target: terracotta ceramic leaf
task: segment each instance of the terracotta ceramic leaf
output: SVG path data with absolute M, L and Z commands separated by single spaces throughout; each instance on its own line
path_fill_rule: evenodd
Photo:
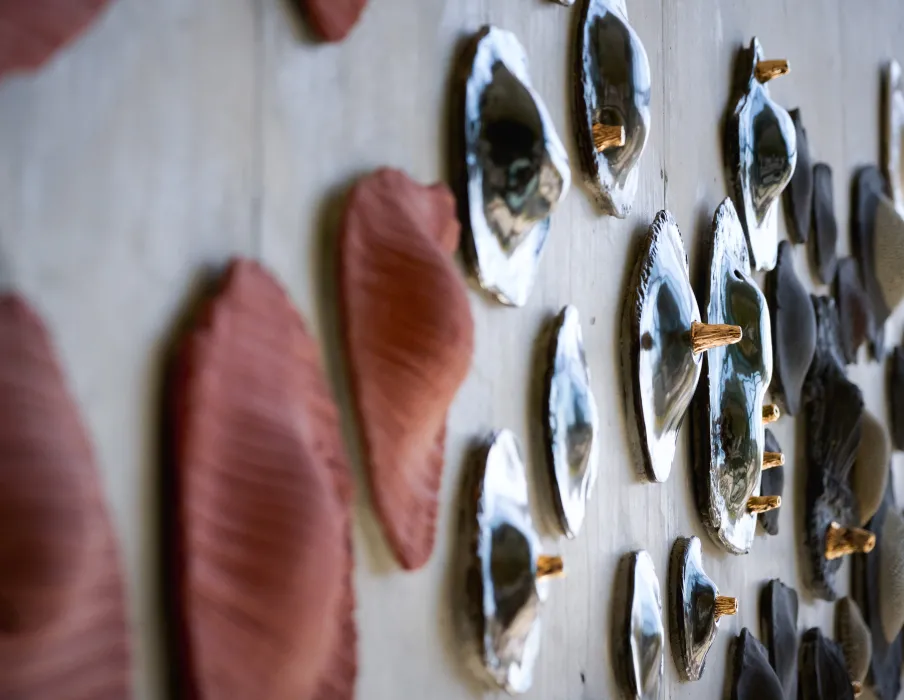
M 342 227 L 340 247 L 340 285 L 346 348 L 362 432 L 372 496 L 384 529 L 397 558 L 406 569 L 418 569 L 428 560 L 434 545 L 438 495 L 444 462 L 446 414 L 469 369 L 473 351 L 473 325 L 466 290 L 451 256 L 458 246 L 460 227 L 455 215 L 455 201 L 445 186 L 424 187 L 398 171 L 383 169 L 361 180 L 351 193 Z
M 130 657 L 122 576 L 116 540 L 104 505 L 102 488 L 90 443 L 57 361 L 48 333 L 35 313 L 17 296 L 0 297 L 0 415 L 5 416 L 0 425 L 0 698 L 17 700 L 120 700 L 131 696 Z
M 325 42 L 339 42 L 346 38 L 358 21 L 367 4 L 367 0 L 301 0 L 302 7 L 309 22 L 314 30 Z
M 188 696 L 199 700 L 267 698 L 271 700 L 347 700 L 353 697 L 356 664 L 350 516 L 351 485 L 340 433 L 338 415 L 322 373 L 318 349 L 282 287 L 257 263 L 239 260 L 230 265 L 221 290 L 183 346 L 176 381 L 176 498 L 180 521 L 177 574 Z

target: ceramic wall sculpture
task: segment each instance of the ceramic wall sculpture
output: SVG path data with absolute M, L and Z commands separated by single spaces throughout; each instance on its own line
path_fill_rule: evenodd
M 882 162 L 885 174 L 895 207 L 904 217 L 904 164 L 901 159 L 902 139 L 902 130 L 904 130 L 904 85 L 901 68 L 897 61 L 893 60 L 886 66 L 884 78 L 883 93 L 883 141 Z
M 662 694 L 665 639 L 659 581 L 650 555 L 645 551 L 638 551 L 625 556 L 621 562 L 614 611 L 616 617 L 614 646 L 616 650 L 619 679 L 623 687 L 624 696 L 633 700 L 659 700 Z
M 727 615 L 736 615 L 738 608 L 738 599 L 719 595 L 719 590 L 703 569 L 701 542 L 697 537 L 677 539 L 672 549 L 669 568 L 670 624 L 670 639 L 673 656 L 679 674 L 683 680 L 694 681 L 699 680 L 704 671 L 707 654 L 717 634 L 720 618 Z
M 750 632 L 748 628 L 744 628 L 735 642 L 732 670 L 731 700 L 785 700 L 786 696 L 775 672 L 768 659 L 766 649 Z
M 853 181 L 850 225 L 852 254 L 857 261 L 862 284 L 870 300 L 873 319 L 872 334 L 870 341 L 875 359 L 881 359 L 884 354 L 884 325 L 889 313 L 884 297 L 876 275 L 875 225 L 879 199 L 883 196 L 884 182 L 879 169 L 874 166 L 865 166 L 856 171 Z
M 702 378 L 694 400 L 695 443 L 694 456 L 697 503 L 703 520 L 714 540 L 733 554 L 748 553 L 753 542 L 758 513 L 780 506 L 780 499 L 760 496 L 760 478 L 766 456 L 763 397 L 772 377 L 772 345 L 769 314 L 765 298 L 751 277 L 747 246 L 738 217 L 730 200 L 725 200 L 715 213 L 704 309 L 704 322 L 711 324 L 729 324 L 741 326 L 743 337 L 739 343 L 710 350 L 704 358 Z M 771 464 L 783 464 L 783 457 L 777 454 Z
M 784 410 L 790 415 L 797 415 L 801 408 L 803 386 L 812 361 L 816 345 L 816 326 L 815 315 L 809 294 L 795 272 L 792 245 L 786 241 L 779 243 L 777 263 L 774 269 L 766 275 L 766 296 L 769 304 L 774 356 L 774 372 L 770 390 Z
M 865 526 L 877 512 L 885 494 L 890 471 L 891 459 L 891 442 L 885 426 L 871 412 L 864 410 L 861 427 L 861 437 L 855 463 L 852 471 L 851 484 L 856 501 L 860 519 L 860 526 Z
M 859 691 L 849 676 L 842 651 L 838 644 L 824 636 L 819 628 L 812 628 L 805 633 L 801 641 L 800 656 L 800 700 L 852 700 Z
M 476 484 L 476 526 L 468 584 L 469 602 L 483 668 L 490 681 L 510 693 L 524 693 L 530 688 L 534 663 L 539 652 L 541 639 L 541 605 L 547 594 L 547 580 L 565 574 L 562 558 L 541 555 L 539 538 L 531 518 L 526 475 L 520 448 L 514 434 L 504 429 L 493 436 L 477 467 Z
M 630 213 L 637 188 L 638 178 L 637 164 L 644 150 L 650 130 L 651 73 L 648 57 L 642 42 L 629 23 L 624 0 L 583 0 L 578 32 L 576 57 L 575 114 L 579 148 L 586 181 L 603 213 L 623 218 Z
M 302 10 L 315 33 L 323 40 L 329 42 L 339 42 L 346 38 L 357 23 L 367 4 L 367 0 L 300 0 Z
M 899 450 L 904 450 L 904 347 L 898 346 L 893 352 L 891 359 L 891 369 L 889 377 L 889 393 L 891 409 L 891 433 L 895 448 Z
M 904 218 L 889 199 L 880 196 L 877 206 L 873 242 L 876 280 L 889 314 L 895 310 L 904 298 Z
M 896 509 L 889 509 L 885 514 L 882 530 L 883 534 L 879 540 L 879 556 L 882 566 L 879 570 L 879 609 L 882 622 L 882 628 L 886 641 L 891 642 L 900 634 L 904 623 L 904 516 Z
M 447 411 L 470 368 L 475 334 L 466 289 L 452 257 L 458 246 L 460 228 L 455 215 L 455 199 L 445 186 L 423 187 L 399 171 L 383 169 L 361 179 L 349 195 L 339 239 L 339 281 L 343 331 L 349 371 L 363 442 L 365 464 L 375 508 L 393 551 L 404 569 L 418 569 L 429 559 L 434 546 L 439 491 L 443 469 Z
M 700 377 L 702 355 L 708 349 L 741 341 L 741 328 L 731 325 L 709 326 L 700 322 L 700 314 L 688 274 L 687 257 L 679 229 L 670 213 L 661 210 L 649 229 L 631 279 L 623 320 L 623 333 L 630 341 L 622 344 L 627 404 L 633 408 L 637 428 L 633 443 L 639 446 L 641 475 L 649 481 L 664 482 L 669 476 L 675 453 L 678 433 Z
M 835 215 L 832 172 L 830 167 L 826 163 L 816 163 L 813 168 L 814 195 L 813 204 L 814 256 L 819 277 L 824 284 L 830 284 L 834 278 L 837 265 L 837 221 Z
M 772 666 L 786 698 L 797 698 L 798 674 L 798 611 L 799 605 L 797 592 L 777 579 L 772 579 L 765 587 L 761 595 L 760 606 L 761 629 L 765 646 L 768 651 L 768 662 Z
M 739 60 L 736 80 L 738 97 L 736 104 L 726 123 L 725 147 L 728 173 L 738 213 L 748 238 L 753 264 L 757 270 L 770 270 L 776 265 L 777 247 L 777 203 L 795 170 L 797 154 L 795 127 L 788 113 L 770 98 L 766 82 L 789 72 L 789 63 L 784 60 L 765 60 L 760 42 L 754 38 L 749 49 L 743 52 Z
M 236 259 L 226 271 L 219 289 L 181 345 L 173 377 L 175 494 L 177 522 L 174 566 L 182 658 L 182 688 L 188 697 L 302 699 L 353 698 L 357 665 L 351 533 L 352 484 L 336 409 L 322 369 L 318 347 L 280 284 L 259 263 Z
M 841 647 L 849 674 L 853 682 L 862 687 L 866 679 L 872 655 L 872 643 L 871 634 L 856 603 L 850 597 L 845 597 L 836 603 L 836 637 Z
M 870 551 L 875 545 L 875 537 L 859 528 L 860 522 L 856 500 L 851 488 L 850 476 L 860 441 L 863 409 L 863 399 L 860 389 L 846 378 L 838 338 L 838 314 L 833 300 L 827 297 L 812 297 L 817 320 L 817 348 L 806 386 L 807 475 L 806 498 L 806 543 L 811 572 L 810 585 L 815 596 L 828 600 L 836 599 L 835 577 L 841 565 L 840 557 L 860 551 Z
M 761 479 L 761 496 L 782 498 L 784 489 L 785 475 L 785 468 L 783 464 L 768 468 L 763 468 Z M 758 514 L 759 523 L 768 534 L 774 536 L 779 534 L 779 516 L 781 511 L 779 507 Z M 771 431 L 766 428 L 764 447 L 766 456 L 783 454 L 782 448 Z
M 814 191 L 813 170 L 806 133 L 799 109 L 789 111 L 795 130 L 797 153 L 797 160 L 793 175 L 784 192 L 783 197 L 788 220 L 790 224 L 788 229 L 796 243 L 807 243 L 810 233 Z
M 0 415 L 4 416 L 0 433 L 0 696 L 11 700 L 28 699 L 81 700 L 98 697 L 99 688 L 110 698 L 131 698 L 130 644 L 121 560 L 113 527 L 104 502 L 102 483 L 90 440 L 64 376 L 47 329 L 35 311 L 20 296 L 9 294 L 0 296 Z
M 871 300 L 862 283 L 858 263 L 852 258 L 848 257 L 838 260 L 833 289 L 833 293 L 839 313 L 840 321 L 840 341 L 842 353 L 846 362 L 850 364 L 856 363 L 858 350 L 867 340 L 876 337 Z
M 570 189 L 571 177 L 568 157 L 542 100 L 532 87 L 526 53 L 513 33 L 486 26 L 476 36 L 463 57 L 461 83 L 462 130 L 455 159 L 463 166 L 461 180 L 461 219 L 465 226 L 464 253 L 481 287 L 503 304 L 522 307 L 529 297 L 550 229 L 551 214 Z
M 598 474 L 599 454 L 599 418 L 597 405 L 591 387 L 590 371 L 586 359 L 578 310 L 571 306 L 566 306 L 557 317 L 550 350 L 545 392 L 546 420 L 544 424 L 548 465 L 552 483 L 553 498 L 561 532 L 569 537 L 575 537 L 581 529 L 586 511 L 586 505 L 592 494 Z

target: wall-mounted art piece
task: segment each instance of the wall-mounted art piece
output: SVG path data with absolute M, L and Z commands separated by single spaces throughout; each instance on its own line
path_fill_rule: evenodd
M 883 139 L 882 162 L 889 188 L 896 208 L 904 216 L 904 165 L 901 158 L 901 150 L 904 145 L 902 134 L 904 130 L 904 83 L 900 64 L 893 59 L 885 68 L 883 84 Z
M 39 316 L 22 297 L 8 293 L 0 296 L 0 414 L 3 418 L 0 446 L 0 601 L 0 698 L 82 700 L 103 690 L 104 697 L 131 698 L 132 686 L 127 604 L 124 597 L 125 582 L 117 540 L 104 498 L 102 479 L 88 433 L 69 387 L 48 330 Z
M 863 286 L 858 263 L 854 258 L 847 257 L 838 261 L 833 288 L 833 293 L 839 313 L 840 321 L 840 344 L 845 361 L 849 364 L 856 363 L 858 349 L 869 339 L 875 337 L 874 318 L 871 299 Z
M 732 665 L 731 700 L 784 700 L 791 695 L 786 696 L 778 677 L 768 659 L 766 649 L 752 634 L 749 629 L 744 628 L 734 643 L 734 649 Z
M 753 544 L 758 513 L 780 506 L 780 498 L 759 496 L 760 479 L 765 457 L 765 439 L 763 398 L 772 376 L 772 344 L 769 313 L 764 295 L 750 276 L 749 253 L 740 222 L 731 201 L 726 199 L 715 212 L 703 314 L 705 323 L 737 325 L 742 329 L 742 340 L 736 344 L 715 348 L 706 353 L 701 380 L 694 401 L 694 462 L 697 504 L 703 520 L 714 540 L 732 553 L 745 554 Z
M 623 317 L 623 334 L 630 340 L 622 344 L 627 404 L 634 412 L 636 431 L 633 437 L 641 455 L 642 476 L 649 481 L 663 482 L 668 478 L 675 455 L 678 433 L 700 378 L 702 355 L 706 350 L 741 341 L 741 328 L 729 325 L 711 326 L 702 323 L 696 299 L 689 279 L 687 257 L 679 229 L 670 212 L 660 211 L 649 229 L 631 279 Z
M 623 218 L 630 213 L 637 188 L 638 176 L 637 165 L 645 148 L 650 129 L 651 73 L 648 57 L 642 42 L 629 23 L 624 0 L 583 0 L 578 32 L 576 56 L 575 112 L 578 142 L 585 179 L 602 213 Z
M 546 417 L 544 428 L 548 466 L 552 482 L 553 499 L 560 529 L 570 539 L 578 535 L 584 520 L 587 503 L 593 492 L 598 473 L 599 455 L 599 417 L 597 405 L 591 387 L 590 370 L 587 363 L 578 311 L 572 306 L 566 306 L 557 317 L 549 353 L 549 362 L 545 385 L 545 401 Z
M 312 29 L 321 40 L 328 42 L 339 42 L 345 39 L 358 22 L 367 4 L 367 0 L 300 0 L 301 9 Z
M 891 434 L 895 448 L 899 450 L 904 450 L 904 346 L 898 346 L 893 351 L 890 364 L 889 383 L 888 391 L 890 399 L 891 429 Z
M 814 188 L 813 205 L 814 257 L 819 278 L 824 284 L 830 284 L 834 278 L 837 265 L 837 246 L 838 230 L 834 204 L 832 169 L 826 163 L 816 163 L 813 167 L 813 178 Z
M 795 242 L 804 244 L 808 241 L 811 225 L 814 186 L 813 181 L 813 168 L 809 150 L 807 137 L 799 109 L 789 111 L 795 129 L 797 152 L 797 160 L 793 175 L 784 192 L 783 197 L 787 218 L 790 224 L 788 228 Z
M 615 618 L 613 643 L 616 650 L 617 670 L 624 697 L 634 700 L 660 700 L 663 684 L 665 636 L 659 582 L 652 559 L 646 551 L 637 551 L 623 557 L 619 570 L 619 578 L 614 607 Z
M 887 197 L 880 197 L 877 204 L 873 242 L 876 279 L 889 314 L 895 310 L 904 298 L 904 215 L 896 209 L 893 203 Z
M 798 614 L 799 604 L 797 592 L 777 579 L 773 579 L 763 589 L 760 602 L 760 617 L 762 634 L 765 646 L 768 651 L 768 662 L 772 667 L 784 692 L 786 698 L 797 698 L 798 670 Z
M 882 422 L 868 410 L 864 410 L 861 425 L 861 437 L 851 477 L 851 485 L 857 504 L 861 527 L 866 525 L 878 510 L 884 497 L 889 477 L 892 453 L 891 444 L 888 432 Z
M 772 333 L 774 360 L 774 372 L 770 391 L 788 415 L 797 415 L 801 408 L 803 387 L 816 348 L 816 326 L 815 315 L 809 293 L 796 274 L 793 247 L 789 242 L 783 240 L 779 245 L 777 263 L 774 269 L 766 275 L 766 295 L 769 305 Z
M 550 230 L 552 212 L 570 189 L 571 173 L 567 155 L 544 103 L 532 86 L 526 53 L 514 34 L 494 27 L 485 27 L 475 37 L 463 56 L 459 89 L 462 126 L 454 157 L 461 168 L 461 218 L 466 230 L 463 249 L 472 272 L 483 289 L 503 304 L 520 307 L 526 303 L 534 283 Z
M 754 266 L 759 270 L 771 270 L 776 264 L 778 238 L 777 225 L 778 201 L 793 175 L 797 160 L 797 150 L 795 126 L 788 112 L 771 99 L 766 82 L 789 72 L 789 63 L 784 60 L 765 60 L 760 42 L 755 38 L 738 59 L 736 83 L 737 102 L 726 122 L 725 144 L 726 164 L 737 210 L 747 236 Z
M 835 620 L 836 638 L 841 647 L 848 672 L 853 682 L 862 687 L 868 674 L 872 653 L 872 640 L 870 631 L 865 622 L 858 606 L 852 598 L 846 597 L 838 601 L 836 605 Z
M 843 556 L 858 552 L 869 552 L 875 544 L 875 536 L 859 528 L 860 520 L 850 478 L 861 437 L 863 401 L 861 390 L 846 378 L 839 340 L 839 322 L 834 300 L 824 297 L 812 297 L 817 321 L 817 348 L 806 385 L 806 456 L 807 464 L 806 497 L 806 543 L 810 568 L 810 587 L 815 596 L 831 601 L 836 599 L 835 579 Z
M 849 675 L 841 648 L 837 643 L 825 637 L 819 628 L 812 628 L 803 635 L 800 648 L 800 689 L 799 700 L 852 700 L 860 689 L 859 684 L 855 684 Z
M 339 291 L 342 326 L 351 387 L 355 400 L 366 468 L 375 509 L 396 559 L 407 570 L 423 567 L 433 551 L 440 484 L 443 470 L 447 411 L 470 369 L 474 343 L 474 329 L 466 287 L 452 257 L 458 246 L 460 229 L 455 213 L 455 198 L 444 185 L 422 186 L 398 171 L 383 168 L 359 180 L 349 195 L 339 237 Z
M 882 528 L 883 534 L 878 539 L 879 557 L 883 566 L 879 569 L 879 608 L 882 621 L 882 628 L 886 641 L 891 642 L 900 634 L 904 623 L 904 517 L 898 509 L 890 509 L 886 512 Z
M 676 539 L 670 557 L 669 578 L 670 641 L 674 660 L 679 674 L 683 680 L 698 681 L 704 672 L 706 657 L 717 633 L 721 617 L 735 615 L 738 609 L 738 599 L 719 595 L 719 590 L 703 569 L 701 542 L 697 537 Z
M 761 479 L 760 496 L 765 497 L 776 497 L 780 500 L 783 495 L 785 479 L 785 468 L 783 464 L 783 452 L 781 447 L 771 430 L 765 429 L 764 454 L 764 464 Z M 780 507 L 758 513 L 759 524 L 770 535 L 774 536 L 779 534 L 779 517 L 781 510 Z
M 884 180 L 878 168 L 874 166 L 866 166 L 857 170 L 853 180 L 850 225 L 852 254 L 858 263 L 861 281 L 870 300 L 873 319 L 870 340 L 873 356 L 880 360 L 884 355 L 884 324 L 890 313 L 876 275 L 876 262 L 875 229 L 878 204 L 884 190 Z
M 541 606 L 547 595 L 547 580 L 565 574 L 561 557 L 541 555 L 540 542 L 531 517 L 526 474 L 520 447 L 513 433 L 504 429 L 494 435 L 476 467 L 476 527 L 468 586 L 469 602 L 483 668 L 491 682 L 510 693 L 524 693 L 531 687 L 534 666 L 541 644 Z
M 179 635 L 185 646 L 179 658 L 187 660 L 180 680 L 188 695 L 202 700 L 225 697 L 315 700 L 326 697 L 349 700 L 354 696 L 357 664 L 351 521 L 352 483 L 340 428 L 340 418 L 322 368 L 319 349 L 285 291 L 274 277 L 256 262 L 239 259 L 230 264 L 219 289 L 182 342 L 172 373 L 174 501 L 177 509 L 177 541 L 172 551 Z

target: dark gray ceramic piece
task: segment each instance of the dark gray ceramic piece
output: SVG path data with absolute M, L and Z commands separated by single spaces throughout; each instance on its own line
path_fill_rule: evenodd
M 871 412 L 864 410 L 861 427 L 861 438 L 854 467 L 852 472 L 851 485 L 857 502 L 861 528 L 866 525 L 876 513 L 884 497 L 890 472 L 891 458 L 891 442 L 885 426 Z
M 877 204 L 873 243 L 875 252 L 875 269 L 876 279 L 886 306 L 891 314 L 904 299 L 904 220 L 902 214 L 888 198 L 881 196 Z
M 797 161 L 793 176 L 784 192 L 783 198 L 788 221 L 790 222 L 789 229 L 796 243 L 806 243 L 810 234 L 811 223 L 813 192 L 813 173 L 806 132 L 803 125 L 799 109 L 793 109 L 789 113 L 795 128 L 797 151 Z
M 859 169 L 855 174 L 852 195 L 851 228 L 851 243 L 853 255 L 858 262 L 861 280 L 870 299 L 874 320 L 873 335 L 870 339 L 875 357 L 882 358 L 882 330 L 890 312 L 876 274 L 876 255 L 875 236 L 877 209 L 884 189 L 884 179 L 876 166 L 867 166 Z
M 772 344 L 769 314 L 764 296 L 750 276 L 748 251 L 741 226 L 731 201 L 726 199 L 715 213 L 703 322 L 739 325 L 744 337 L 739 343 L 709 350 L 704 359 L 703 372 L 694 401 L 696 495 L 702 518 L 714 540 L 733 554 L 747 553 L 753 543 L 757 518 L 747 510 L 750 496 L 759 495 L 765 435 L 762 417 L 763 398 L 772 376 Z
M 883 535 L 878 544 L 880 558 L 883 564 L 879 571 L 879 608 L 883 631 L 886 641 L 891 642 L 900 634 L 904 623 L 904 517 L 897 509 L 890 509 L 886 512 L 882 527 Z
M 875 336 L 874 321 L 871 301 L 862 284 L 857 262 L 849 256 L 838 261 L 833 291 L 839 313 L 841 349 L 846 362 L 850 364 L 856 363 L 858 349 L 867 339 Z
M 785 466 L 780 466 L 762 471 L 760 495 L 765 496 L 783 496 L 785 473 Z M 774 536 L 779 534 L 779 516 L 781 509 L 777 508 L 758 515 L 759 522 L 768 534 Z M 782 453 L 781 447 L 771 431 L 772 430 L 765 429 L 765 452 Z
M 578 29 L 575 97 L 578 141 L 587 184 L 594 193 L 599 207 L 604 213 L 623 218 L 630 213 L 637 187 L 638 173 L 635 167 L 644 150 L 650 129 L 651 73 L 647 54 L 640 39 L 628 22 L 624 0 L 584 0 Z M 594 124 L 624 127 L 625 142 L 623 146 L 616 146 L 598 152 L 593 137 Z
M 891 433 L 895 448 L 899 450 L 904 450 L 904 347 L 900 346 L 894 349 L 891 359 L 891 369 L 889 377 L 889 393 L 891 409 Z
M 464 157 L 466 173 L 464 215 L 462 219 L 470 235 L 465 237 L 465 251 L 480 285 L 504 304 L 522 306 L 529 296 L 550 228 L 550 215 L 569 190 L 571 179 L 568 158 L 545 106 L 531 85 L 526 54 L 513 33 L 487 26 L 479 33 L 466 57 L 469 70 L 464 89 Z
M 847 669 L 852 680 L 863 683 L 866 679 L 872 655 L 872 641 L 870 631 L 865 622 L 858 606 L 851 598 L 845 597 L 836 603 L 836 637 L 842 649 Z
M 731 700 L 785 700 L 785 695 L 781 684 L 767 657 L 766 649 L 750 632 L 748 628 L 744 628 L 735 642 L 732 672 L 732 681 Z
M 830 284 L 834 278 L 837 265 L 837 242 L 838 232 L 835 214 L 832 175 L 831 167 L 824 163 L 816 163 L 813 167 L 814 194 L 813 201 L 814 249 L 816 265 L 820 280 L 826 284 Z
M 819 628 L 812 628 L 805 633 L 802 639 L 800 649 L 800 700 L 853 700 L 854 696 L 852 681 L 847 670 L 842 651 L 836 643 L 824 636 Z
M 761 629 L 765 645 L 768 650 L 768 660 L 784 690 L 785 698 L 797 698 L 798 666 L 798 596 L 795 590 L 785 585 L 777 579 L 772 579 L 763 590 L 760 603 Z
M 659 581 L 650 555 L 643 550 L 626 555 L 620 566 L 620 588 L 616 600 L 615 614 L 619 621 L 614 642 L 617 652 L 618 670 L 625 697 L 634 700 L 660 700 L 662 693 L 662 685 L 665 639 Z
M 558 521 L 563 534 L 575 538 L 583 523 L 587 505 L 597 479 L 599 456 L 599 419 L 597 405 L 591 388 L 590 371 L 586 360 L 578 311 L 573 306 L 566 306 L 558 316 L 550 350 L 545 402 L 547 419 L 544 425 L 548 460 Z
M 795 272 L 792 245 L 784 241 L 779 244 L 777 266 L 766 275 L 766 293 L 770 311 L 774 357 L 774 373 L 770 390 L 787 414 L 794 416 L 800 411 L 803 386 L 815 351 L 816 341 L 816 325 L 815 316 L 809 294 Z
M 726 122 L 725 148 L 728 174 L 737 210 L 747 235 L 755 269 L 772 269 L 776 263 L 778 237 L 777 226 L 777 203 L 794 172 L 797 159 L 797 147 L 794 123 L 788 113 L 770 98 L 768 88 L 757 79 L 756 64 L 764 58 L 760 42 L 754 37 L 749 49 L 744 51 L 739 59 L 736 91 L 739 95 L 736 105 Z
M 649 230 L 631 280 L 624 321 L 625 335 L 631 340 L 622 344 L 629 406 L 634 410 L 643 476 L 650 481 L 663 482 L 668 478 L 675 455 L 678 434 L 700 377 L 702 358 L 693 353 L 689 335 L 692 324 L 701 320 L 697 302 L 688 276 L 687 257 L 679 229 L 669 212 L 663 211 L 658 214 Z

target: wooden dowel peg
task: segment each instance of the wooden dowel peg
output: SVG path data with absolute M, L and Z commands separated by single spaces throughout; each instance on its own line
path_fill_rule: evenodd
M 722 596 L 717 596 L 714 603 L 714 616 L 717 621 L 724 616 L 733 616 L 737 614 L 739 606 L 737 598 Z
M 852 681 L 852 690 L 855 697 L 859 697 L 862 693 L 862 682 L 854 680 L 856 681 Z
M 541 555 L 538 559 L 537 564 L 536 579 L 540 580 L 556 578 L 563 578 L 565 575 L 564 563 L 562 558 L 557 556 L 551 556 Z
M 771 452 L 764 452 L 764 455 L 762 469 L 766 470 L 774 468 L 785 466 L 785 458 L 783 453 Z
M 775 60 L 763 60 L 757 62 L 755 72 L 757 80 L 761 83 L 765 83 L 775 78 L 788 74 L 790 71 L 790 63 L 785 59 L 779 59 Z
M 861 528 L 846 528 L 833 521 L 826 531 L 826 549 L 825 553 L 826 559 L 831 560 L 855 553 L 869 553 L 874 549 L 876 542 L 875 534 Z
M 774 404 L 767 404 L 763 406 L 762 415 L 763 423 L 768 424 L 773 423 L 779 420 L 781 416 L 781 412 L 778 406 Z
M 721 324 L 709 324 L 694 322 L 691 327 L 691 341 L 694 355 L 715 348 L 738 343 L 743 337 L 742 329 L 738 326 Z
M 747 506 L 748 512 L 752 514 L 759 514 L 771 511 L 781 507 L 781 497 L 776 495 L 771 496 L 753 496 L 748 499 Z
M 601 152 L 610 148 L 624 146 L 626 141 L 625 130 L 623 126 L 615 126 L 596 123 L 593 126 L 593 139 L 597 151 Z

